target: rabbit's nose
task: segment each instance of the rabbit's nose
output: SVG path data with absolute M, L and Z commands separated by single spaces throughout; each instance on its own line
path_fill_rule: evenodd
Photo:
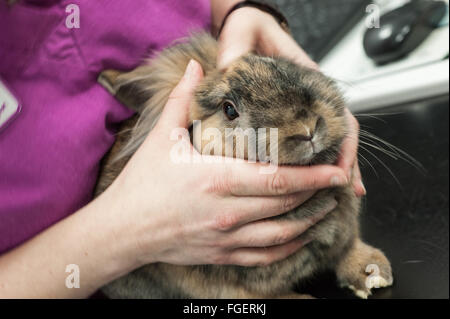
M 292 141 L 299 142 L 307 142 L 312 141 L 313 137 L 314 139 L 314 134 L 313 132 L 308 135 L 302 135 L 300 134 L 294 135 L 288 138 Z

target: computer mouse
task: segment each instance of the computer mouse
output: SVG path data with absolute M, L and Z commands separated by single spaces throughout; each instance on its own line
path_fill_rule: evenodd
M 413 0 L 403 6 L 398 8 L 383 15 L 380 19 L 380 28 L 371 28 L 366 30 L 363 43 L 366 54 L 378 64 L 386 64 L 403 58 L 417 48 L 430 34 L 434 29 L 438 27 L 442 19 L 446 16 L 448 7 L 447 3 L 443 1 L 427 0 Z

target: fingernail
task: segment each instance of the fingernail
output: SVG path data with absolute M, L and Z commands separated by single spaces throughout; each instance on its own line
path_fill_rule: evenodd
M 192 59 L 191 59 L 187 67 L 184 75 L 185 79 L 190 80 L 193 76 L 195 69 L 195 61 Z
M 333 176 L 331 179 L 330 184 L 333 187 L 342 186 L 347 184 L 348 182 L 347 180 L 341 177 L 337 176 Z
M 365 186 L 362 181 L 358 182 L 360 183 L 360 185 L 364 192 L 364 196 L 367 195 L 367 191 Z

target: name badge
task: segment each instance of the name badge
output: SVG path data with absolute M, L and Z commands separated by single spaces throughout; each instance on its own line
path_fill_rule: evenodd
M 0 132 L 15 119 L 20 112 L 21 111 L 21 107 L 18 100 L 15 97 L 2 81 L 0 79 Z

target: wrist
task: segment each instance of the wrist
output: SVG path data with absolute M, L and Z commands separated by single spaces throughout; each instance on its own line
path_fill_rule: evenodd
M 105 192 L 86 207 L 89 213 L 96 214 L 93 224 L 93 229 L 98 228 L 96 242 L 103 250 L 103 258 L 109 266 L 109 275 L 116 277 L 127 273 L 142 266 L 139 257 L 140 253 L 136 238 L 136 226 L 132 219 L 133 214 L 120 201 L 123 196 L 114 194 L 112 189 Z
M 126 196 L 123 190 L 129 188 L 127 185 L 127 180 L 125 176 L 120 176 L 98 199 L 98 204 L 103 215 L 102 219 L 107 220 L 108 224 L 109 234 L 111 242 L 115 244 L 115 249 L 114 253 L 119 256 L 118 260 L 126 261 L 119 267 L 131 270 L 136 269 L 144 265 L 159 262 L 160 251 L 164 249 L 165 245 L 170 239 L 170 235 L 166 234 L 163 215 L 153 213 L 161 209 L 154 207 L 152 202 L 144 207 L 138 204 L 143 200 L 133 200 L 131 191 Z M 152 196 L 148 194 L 149 198 Z
M 217 36 L 219 36 L 227 23 L 231 15 L 238 11 L 241 12 L 250 8 L 256 9 L 250 12 L 259 12 L 258 16 L 264 16 L 271 19 L 277 23 L 284 31 L 290 34 L 289 24 L 285 16 L 279 11 L 277 7 L 268 3 L 264 1 L 257 1 L 249 0 L 247 1 L 239 1 L 232 6 L 225 15 L 222 20 L 221 26 L 219 28 L 217 32 Z
M 229 23 L 235 23 L 239 20 L 240 25 L 244 26 L 263 27 L 270 27 L 270 28 L 278 26 L 278 22 L 269 13 L 265 12 L 253 7 L 243 7 L 230 13 L 226 20 L 224 27 Z
M 22 245 L 1 256 L 0 261 L 0 296 L 35 298 L 86 298 L 101 287 L 133 270 L 139 266 L 132 259 L 128 258 L 130 246 L 125 241 L 117 240 L 120 230 L 114 217 L 109 215 L 109 208 L 102 199 L 98 198 L 85 207 L 36 236 Z M 68 275 L 66 271 L 68 265 L 75 265 L 78 269 L 80 289 L 70 289 L 66 286 Z
M 211 6 L 212 30 L 211 30 L 213 35 L 218 35 L 218 33 L 227 14 L 233 6 L 242 1 L 240 0 L 211 0 Z

